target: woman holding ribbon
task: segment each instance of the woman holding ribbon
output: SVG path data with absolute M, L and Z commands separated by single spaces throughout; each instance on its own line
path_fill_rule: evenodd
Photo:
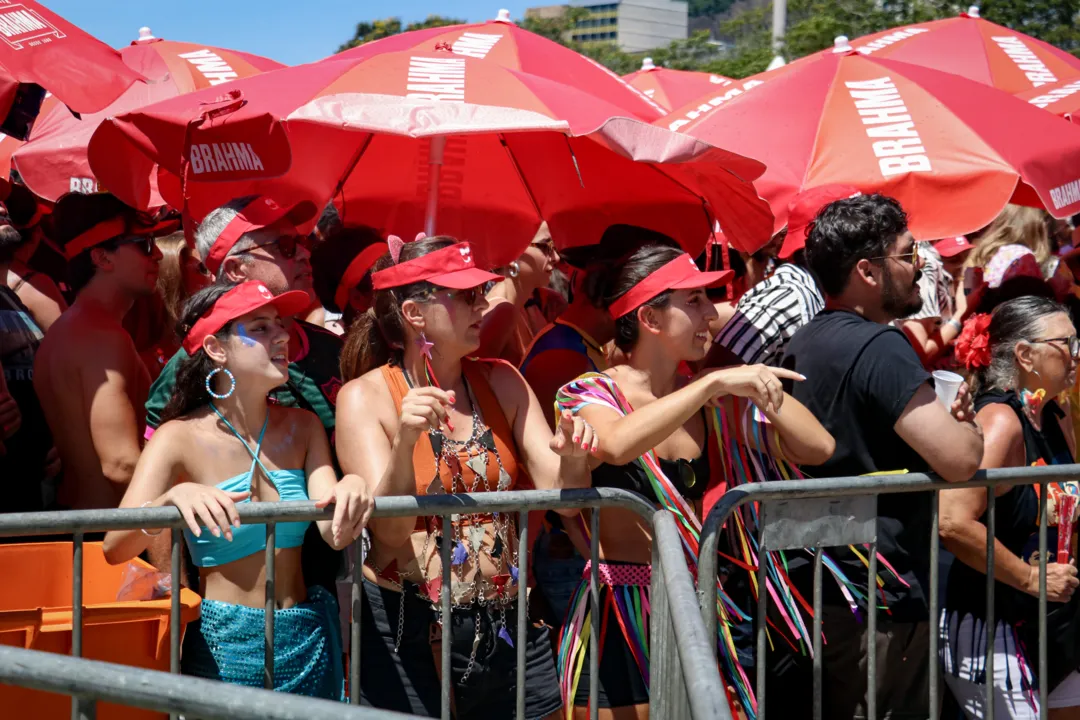
M 216 284 L 199 291 L 188 300 L 180 325 L 188 357 L 179 368 L 175 393 L 163 414 L 162 424 L 144 449 L 120 507 L 177 506 L 186 521 L 185 537 L 192 560 L 200 570 L 201 618 L 188 627 L 181 656 L 184 673 L 255 687 L 264 685 L 264 638 L 266 594 L 266 526 L 259 524 L 241 525 L 236 510 L 237 502 L 318 499 L 317 506 L 336 505 L 333 519 L 317 522 L 324 539 L 336 549 L 343 549 L 360 535 L 374 504 L 363 480 L 353 475 L 337 481 L 326 434 L 318 418 L 308 411 L 269 405 L 266 394 L 288 380 L 288 335 L 281 320 L 308 307 L 307 292 L 291 291 L 275 297 L 262 282 L 250 281 L 235 285 Z M 289 522 L 276 525 L 274 673 L 275 690 L 339 700 L 344 692 L 341 642 L 336 599 L 320 586 L 307 587 L 301 565 L 301 546 L 309 522 Z M 154 534 L 142 529 L 108 532 L 104 544 L 105 557 L 112 564 L 125 562 L 147 549 Z
M 1076 598 L 1075 525 L 1078 485 L 1074 482 L 1048 484 L 1047 632 L 1048 678 L 1036 678 L 1038 660 L 1039 530 L 1039 485 L 998 486 L 995 490 L 995 609 L 993 701 L 997 718 L 1039 718 L 1038 683 L 1048 683 L 1048 717 L 1060 719 L 1080 717 L 1080 607 Z M 1072 429 L 1056 398 L 1074 384 L 1080 344 L 1066 308 L 1049 299 L 1028 295 L 1001 303 L 991 313 L 971 316 L 956 343 L 956 357 L 971 373 L 977 420 L 986 438 L 982 468 L 1073 464 Z M 942 491 L 940 498 L 940 532 L 944 545 L 957 556 L 950 573 L 940 621 L 941 649 L 945 681 L 968 718 L 985 717 L 987 491 L 983 487 Z
M 703 289 L 729 281 L 732 271 L 702 273 L 688 254 L 672 247 L 645 245 L 608 273 L 604 280 L 606 304 L 615 324 L 615 343 L 627 360 L 602 374 L 587 374 L 561 389 L 557 406 L 592 424 L 601 440 L 593 460 L 592 485 L 623 488 L 638 492 L 674 514 L 691 561 L 695 562 L 702 517 L 731 484 L 749 480 L 744 471 L 753 464 L 760 479 L 784 479 L 786 463 L 820 464 L 833 454 L 834 440 L 805 408 L 785 393 L 780 380 L 801 380 L 796 372 L 756 365 L 709 371 L 692 378 L 680 374 L 679 367 L 705 357 L 710 322 L 718 315 Z M 645 718 L 648 700 L 648 623 L 651 535 L 635 515 L 614 509 L 601 511 L 599 533 L 602 617 L 599 700 L 601 718 Z M 563 632 L 560 666 L 566 703 L 578 706 L 577 713 L 584 718 L 588 695 L 588 625 L 591 621 L 584 583 L 572 604 Z M 752 717 L 754 703 L 729 632 L 721 645 L 726 681 L 737 688 L 739 705 Z M 746 434 L 761 433 L 757 449 L 748 449 Z
M 589 485 L 588 455 L 598 440 L 589 424 L 566 413 L 553 435 L 538 401 L 517 371 L 509 363 L 470 358 L 480 345 L 480 324 L 487 304 L 482 286 L 498 277 L 477 267 L 471 245 L 440 236 L 404 244 L 391 237 L 390 252 L 376 263 L 372 278 L 374 305 L 352 325 L 343 351 L 342 368 L 347 383 L 337 396 L 337 449 L 341 467 L 364 476 L 375 496 L 426 495 L 536 488 L 571 488 Z M 455 717 L 503 718 L 515 715 L 516 643 L 526 643 L 525 716 L 531 719 L 555 717 L 561 704 L 547 627 L 530 625 L 524 638 L 517 635 L 518 593 L 518 539 L 513 514 L 454 515 L 447 535 L 439 517 L 379 518 L 371 523 L 371 548 L 366 557 L 362 614 L 362 700 L 375 707 L 431 717 L 440 715 L 440 673 L 450 672 Z M 439 548 L 451 543 L 450 592 L 453 608 L 447 628 L 438 610 L 444 579 Z M 441 646 L 451 642 L 451 667 L 441 667 Z

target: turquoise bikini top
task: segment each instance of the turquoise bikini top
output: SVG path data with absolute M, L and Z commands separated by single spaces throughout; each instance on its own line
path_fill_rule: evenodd
M 245 524 L 232 530 L 233 538 L 231 542 L 223 537 L 216 537 L 206 530 L 198 538 L 188 530 L 183 530 L 194 564 L 199 567 L 212 567 L 224 565 L 266 549 L 266 526 L 262 524 Z M 308 500 L 306 475 L 303 470 L 268 470 L 259 459 L 262 444 L 269 420 L 269 412 L 262 428 L 256 448 L 252 449 L 216 407 L 211 403 L 211 408 L 244 445 L 253 459 L 251 467 L 248 471 L 217 484 L 217 488 L 227 492 L 242 492 L 250 490 L 253 474 L 257 465 L 278 492 L 280 500 Z M 276 529 L 275 546 L 283 549 L 301 547 L 309 522 L 304 522 L 277 523 Z M 250 502 L 250 498 L 239 503 Z

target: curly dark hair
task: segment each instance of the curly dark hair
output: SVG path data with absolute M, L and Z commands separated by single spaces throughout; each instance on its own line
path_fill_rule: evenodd
M 847 287 L 851 271 L 859 260 L 886 256 L 894 240 L 907 230 L 907 216 L 900 204 L 893 198 L 878 194 L 870 194 L 839 200 L 828 205 L 819 212 L 808 233 L 805 250 L 807 263 L 827 296 L 836 297 L 843 293 Z
M 205 386 L 206 377 L 216 366 L 203 349 L 199 348 L 195 353 L 182 361 L 177 369 L 174 393 L 161 414 L 160 424 L 189 414 L 201 406 L 209 404 L 211 400 Z M 239 283 L 215 283 L 196 292 L 185 303 L 176 330 L 178 337 L 184 338 L 199 319 L 209 312 L 218 299 L 235 287 Z M 233 323 L 229 322 L 214 335 L 222 340 L 229 335 L 233 328 Z

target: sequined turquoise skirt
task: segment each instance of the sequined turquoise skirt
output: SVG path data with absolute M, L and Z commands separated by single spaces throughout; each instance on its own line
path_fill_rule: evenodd
M 294 607 L 274 612 L 274 690 L 338 701 L 344 700 L 344 678 L 337 602 L 331 594 L 319 586 L 309 589 L 309 600 Z M 264 687 L 265 610 L 210 600 L 203 600 L 201 618 L 188 626 L 183 643 L 181 665 L 183 674 L 258 688 Z

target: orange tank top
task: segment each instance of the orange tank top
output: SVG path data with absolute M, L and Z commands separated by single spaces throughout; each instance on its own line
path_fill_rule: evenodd
M 462 373 L 480 412 L 481 419 L 489 429 L 502 466 L 510 478 L 508 489 L 530 489 L 532 484 L 519 461 L 511 427 L 488 381 L 488 365 L 498 360 L 484 360 L 465 358 L 462 362 Z M 445 461 L 438 463 L 438 474 L 441 487 L 436 486 L 436 459 L 430 435 L 424 432 L 412 450 L 417 496 L 454 492 L 453 473 Z M 475 492 L 494 491 L 499 487 L 500 467 L 492 457 L 486 465 L 486 476 L 482 482 L 477 482 L 477 474 L 468 463 L 468 453 L 459 452 L 460 475 L 465 488 L 475 488 Z M 402 401 L 410 389 L 401 367 L 387 364 L 381 367 L 381 372 L 393 398 L 396 411 L 400 413 Z M 417 530 L 425 529 L 424 521 L 418 519 Z M 476 516 L 476 522 L 484 521 L 487 516 Z M 465 491 L 459 487 L 458 492 Z

